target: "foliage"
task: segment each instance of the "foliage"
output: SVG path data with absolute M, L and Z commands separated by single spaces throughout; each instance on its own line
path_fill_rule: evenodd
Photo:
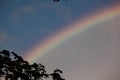
M 59 2 L 61 0 L 52 0 L 55 2 Z M 64 0 L 66 1 L 68 0 Z
M 25 61 L 22 57 L 18 55 L 14 52 L 10 52 L 7 50 L 4 50 L 0 51 L 0 78 L 2 78 L 2 77 L 6 80 L 44 80 L 45 78 L 49 78 L 51 76 L 53 80 L 66 80 L 62 78 L 60 74 L 62 73 L 62 71 L 58 69 L 54 70 L 54 72 L 50 74 L 47 74 L 46 69 L 45 71 L 45 66 L 39 63 L 40 64 L 35 63 L 31 64 L 27 61 Z

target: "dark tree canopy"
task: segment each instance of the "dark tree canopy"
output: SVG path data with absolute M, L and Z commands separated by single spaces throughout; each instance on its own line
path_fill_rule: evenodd
M 62 78 L 60 74 L 62 73 L 62 71 L 58 69 L 55 69 L 53 72 L 53 73 L 48 74 L 46 70 L 45 71 L 45 66 L 40 63 L 39 64 L 35 63 L 31 64 L 27 61 L 22 58 L 22 57 L 18 55 L 14 52 L 10 52 L 7 50 L 4 50 L 0 51 L 0 80 L 45 80 L 43 79 L 52 77 L 53 80 L 66 80 Z M 5 79 L 2 79 L 3 78 Z
M 52 0 L 55 2 L 59 2 L 61 0 Z M 64 0 L 66 1 L 68 0 Z

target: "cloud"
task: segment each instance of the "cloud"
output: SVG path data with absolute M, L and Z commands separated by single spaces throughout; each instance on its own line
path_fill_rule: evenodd
M 0 43 L 4 42 L 7 38 L 7 33 L 5 32 L 0 30 Z
M 2 29 L 0 29 L 0 44 L 3 43 L 12 43 L 13 42 L 14 43 L 20 40 L 19 38 L 11 35 L 10 33 L 8 34 L 6 30 Z
M 40 3 L 39 7 L 44 8 L 50 9 L 55 11 L 58 15 L 62 16 L 65 20 L 70 20 L 72 16 L 71 17 L 72 11 L 64 5 L 60 3 L 52 3 L 48 2 L 50 3 Z
M 27 14 L 32 15 L 38 12 L 44 12 L 41 10 L 50 10 L 54 12 L 59 16 L 60 16 L 64 19 L 66 20 L 70 20 L 71 18 L 72 11 L 63 4 L 59 3 L 55 3 L 48 2 L 44 3 L 31 4 L 24 6 L 22 6 L 14 11 L 11 16 L 11 18 L 15 21 L 23 18 L 24 14 Z
M 34 14 L 36 10 L 34 6 L 32 5 L 25 5 L 27 6 L 23 6 L 17 9 L 13 12 L 11 16 L 13 20 L 18 20 L 25 14 Z

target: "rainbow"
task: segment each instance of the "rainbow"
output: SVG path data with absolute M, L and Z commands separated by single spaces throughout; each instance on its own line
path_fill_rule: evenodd
M 48 53 L 49 53 L 49 51 L 53 49 L 57 46 L 69 39 L 73 37 L 73 36 L 86 30 L 87 29 L 88 29 L 94 26 L 99 23 L 112 19 L 118 16 L 120 16 L 120 4 L 116 4 L 118 5 L 114 5 L 107 8 L 105 8 L 100 11 L 94 12 L 94 14 L 87 16 L 82 19 L 81 19 L 76 22 L 69 25 L 68 26 L 67 28 L 62 30 L 55 34 L 51 36 L 47 39 L 42 42 L 38 43 L 38 45 L 34 47 L 24 55 L 24 58 L 30 62 L 31 64 L 34 60 L 35 61 L 41 57 L 42 56 Z

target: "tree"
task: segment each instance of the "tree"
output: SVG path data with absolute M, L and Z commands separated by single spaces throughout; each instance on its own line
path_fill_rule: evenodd
M 62 71 L 58 69 L 55 69 L 53 73 L 49 74 L 46 72 L 45 67 L 45 66 L 40 63 L 39 64 L 35 63 L 31 64 L 27 61 L 22 58 L 22 57 L 18 55 L 14 52 L 11 52 L 7 50 L 4 50 L 0 51 L 0 78 L 2 78 L 2 77 L 6 80 L 44 80 L 44 78 L 50 78 L 48 77 L 52 76 L 52 79 L 55 80 L 66 80 L 62 78 L 60 74 L 62 73 Z
M 59 2 L 61 0 L 52 0 L 55 2 Z M 64 0 L 66 1 L 68 0 Z

